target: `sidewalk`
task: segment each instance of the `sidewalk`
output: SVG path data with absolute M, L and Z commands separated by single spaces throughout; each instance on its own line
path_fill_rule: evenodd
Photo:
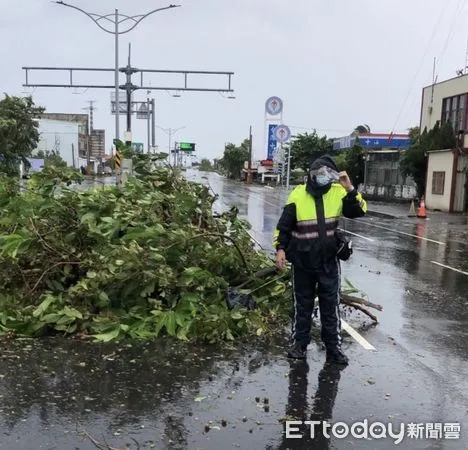
M 369 201 L 368 202 L 368 215 L 378 217 L 389 219 L 412 219 L 408 217 L 411 204 L 397 204 Z M 444 223 L 456 225 L 466 225 L 468 228 L 468 214 L 450 213 L 428 210 L 426 210 L 427 219 L 433 223 Z M 413 220 L 425 220 L 413 216 Z M 415 205 L 416 213 L 419 206 Z
M 368 214 L 373 216 L 391 219 L 407 218 L 410 208 L 410 203 L 406 204 L 388 203 L 379 202 L 375 201 L 368 201 Z

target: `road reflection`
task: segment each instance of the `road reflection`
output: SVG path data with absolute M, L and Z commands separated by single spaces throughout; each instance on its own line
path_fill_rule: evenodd
M 290 361 L 288 402 L 286 408 L 286 418 L 290 420 L 313 421 L 321 422 L 326 421 L 330 424 L 333 417 L 333 410 L 338 392 L 338 386 L 343 368 L 335 365 L 325 364 L 318 376 L 318 386 L 312 401 L 309 403 L 308 382 L 309 365 L 307 361 Z M 301 450 L 311 449 L 326 450 L 330 449 L 330 433 L 324 433 L 322 425 L 315 425 L 312 430 L 310 425 L 294 425 L 300 429 L 291 433 L 295 435 L 301 434 L 303 438 L 288 438 L 285 433 L 278 450 L 296 449 Z

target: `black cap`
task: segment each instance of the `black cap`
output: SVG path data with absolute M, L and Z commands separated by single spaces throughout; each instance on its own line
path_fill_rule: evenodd
M 320 167 L 324 166 L 328 167 L 337 172 L 339 172 L 339 170 L 334 160 L 331 156 L 327 155 L 325 155 L 316 159 L 312 164 L 310 168 L 311 170 L 313 169 L 317 169 Z

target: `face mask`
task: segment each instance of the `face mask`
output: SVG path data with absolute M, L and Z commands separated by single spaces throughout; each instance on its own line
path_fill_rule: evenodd
M 314 180 L 317 185 L 321 187 L 330 184 L 339 179 L 339 174 L 330 168 L 325 166 L 321 167 L 310 171 L 310 176 L 312 180 Z
M 321 186 L 325 186 L 333 182 L 334 180 L 330 177 L 327 175 L 320 175 L 316 176 L 316 181 L 317 185 Z

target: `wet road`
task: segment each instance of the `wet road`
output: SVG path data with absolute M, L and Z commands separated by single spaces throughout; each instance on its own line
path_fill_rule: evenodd
M 354 221 L 347 220 L 341 225 L 353 238 L 355 252 L 351 261 L 343 264 L 343 272 L 376 303 L 384 305 L 378 326 L 368 326 L 369 322 L 357 313 L 344 317 L 376 350 L 368 350 L 346 333 L 344 347 L 352 362 L 342 371 L 324 367 L 324 353 L 319 344 L 311 346 L 306 363 L 288 361 L 284 356 L 284 342 L 279 338 L 276 346 L 265 348 L 257 343 L 241 348 L 185 348 L 169 341 L 141 344 L 135 343 L 123 348 L 60 340 L 0 342 L 0 449 L 96 449 L 90 438 L 115 448 L 202 449 L 386 449 L 394 447 L 405 449 L 460 449 L 468 447 L 468 238 L 466 217 L 450 218 L 450 224 L 443 220 L 387 219 L 367 217 Z M 263 187 L 241 185 L 228 182 L 216 174 L 209 174 L 206 180 L 221 197 L 216 206 L 222 209 L 235 205 L 252 224 L 254 236 L 266 250 L 271 249 L 271 237 L 287 193 Z M 302 420 L 330 420 L 350 425 L 358 421 L 394 423 L 394 433 L 401 424 L 422 424 L 423 432 L 419 438 L 406 438 L 396 446 L 391 438 L 327 437 L 319 432 L 313 442 L 308 438 L 286 440 L 283 422 L 286 418 Z M 425 439 L 426 423 L 447 430 L 449 423 L 461 424 L 460 439 Z M 201 174 L 194 172 L 186 175 L 200 180 Z M 305 427 L 300 427 L 300 432 L 309 433 Z

